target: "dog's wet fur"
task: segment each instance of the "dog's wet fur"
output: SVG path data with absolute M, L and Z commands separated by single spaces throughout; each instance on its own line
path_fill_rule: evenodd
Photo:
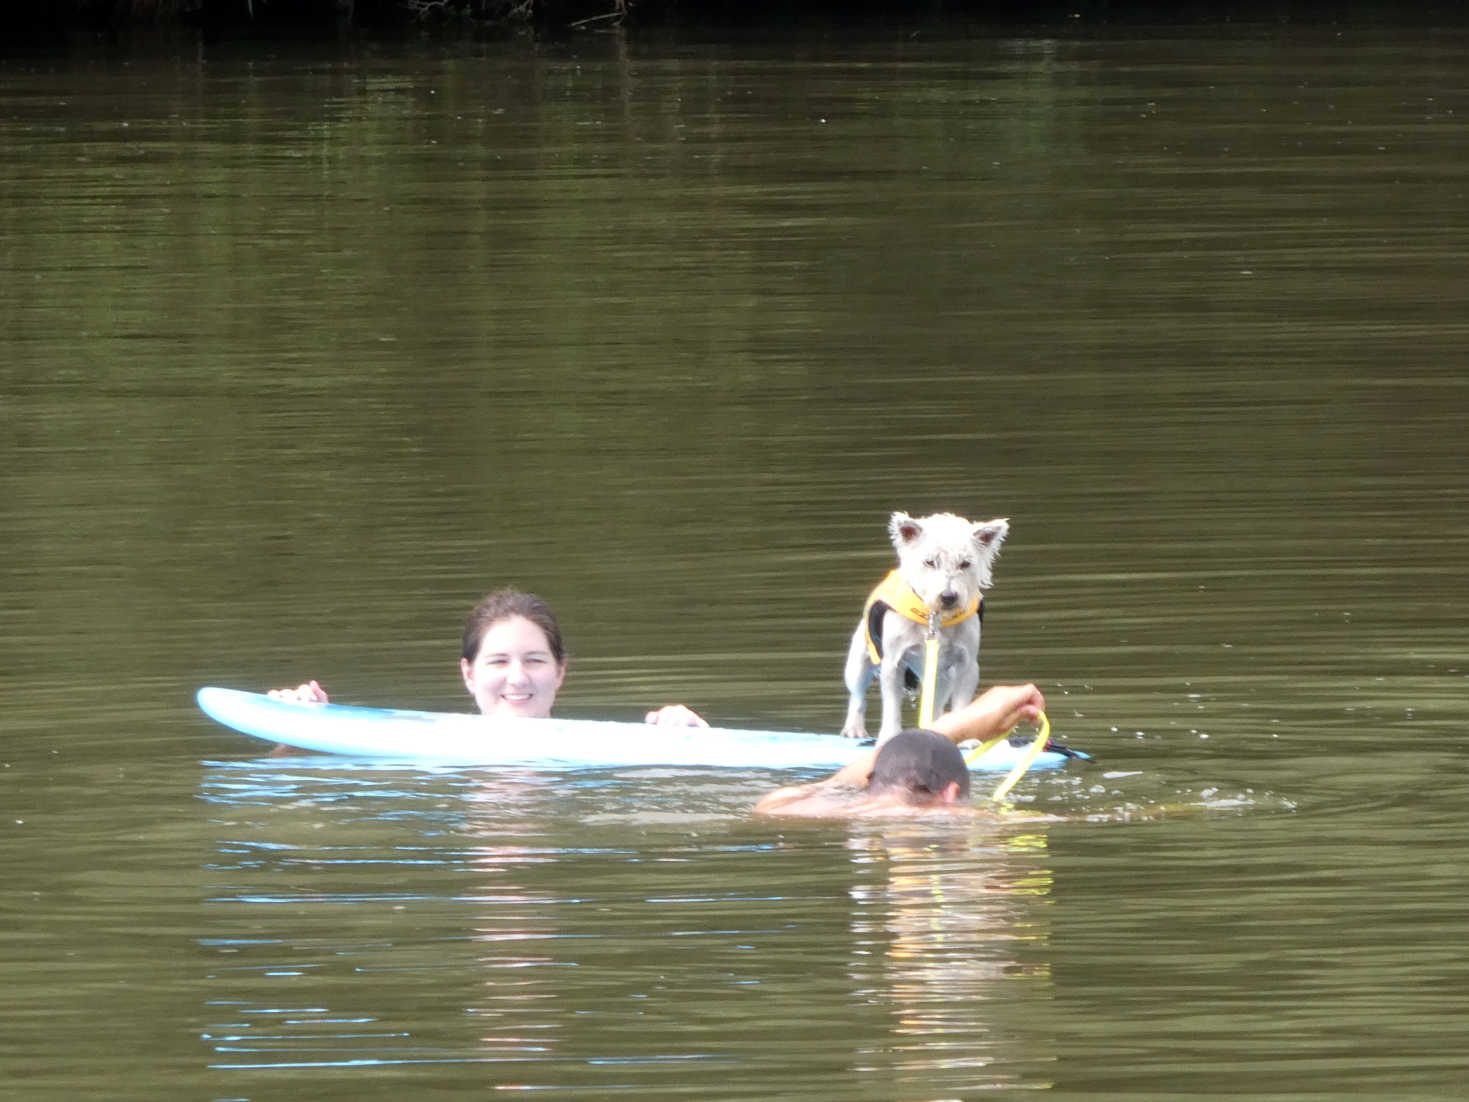
M 940 513 L 918 518 L 899 512 L 892 515 L 888 528 L 898 556 L 898 572 L 929 612 L 943 616 L 966 608 L 992 584 L 993 564 L 1010 527 L 1007 518 L 974 523 L 953 514 Z M 843 735 L 854 738 L 866 738 L 865 697 L 875 673 L 881 689 L 882 719 L 878 735 L 879 745 L 900 731 L 905 681 L 922 674 L 927 626 L 879 605 L 872 610 L 872 635 L 882 657 L 879 664 L 872 664 L 867 647 L 868 624 L 859 622 L 852 638 L 844 674 L 849 700 Z M 933 714 L 966 706 L 975 696 L 979 680 L 978 660 L 983 605 L 978 613 L 940 630 L 940 653 Z

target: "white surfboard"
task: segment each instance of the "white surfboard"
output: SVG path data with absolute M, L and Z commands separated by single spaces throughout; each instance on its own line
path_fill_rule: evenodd
M 427 764 L 509 766 L 534 768 L 672 766 L 759 768 L 837 768 L 852 760 L 858 745 L 838 735 L 722 728 L 663 727 L 631 722 L 501 717 L 274 700 L 263 694 L 207 686 L 197 692 L 198 705 L 206 715 L 227 727 L 269 742 L 324 754 Z M 984 771 L 1012 768 L 1028 745 L 1002 742 L 970 766 Z M 1056 766 L 1075 753 L 1048 750 L 1040 755 L 1035 767 Z

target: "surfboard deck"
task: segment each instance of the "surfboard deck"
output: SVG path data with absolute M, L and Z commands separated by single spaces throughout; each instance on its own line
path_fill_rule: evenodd
M 207 716 L 226 727 L 268 742 L 323 754 L 416 764 L 545 768 L 608 768 L 670 766 L 788 769 L 802 768 L 836 769 L 852 759 L 859 744 L 838 735 L 725 728 L 660 727 L 641 723 L 550 718 L 532 719 L 274 700 L 267 695 L 219 687 L 204 687 L 197 691 L 197 704 Z M 1005 741 L 971 764 L 972 769 L 988 771 L 1012 768 L 1028 744 Z M 1057 767 L 1077 752 L 1046 750 L 1033 767 Z

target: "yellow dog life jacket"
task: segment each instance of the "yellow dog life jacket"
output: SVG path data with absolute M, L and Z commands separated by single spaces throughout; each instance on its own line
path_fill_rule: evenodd
M 869 658 L 874 665 L 880 664 L 882 656 L 880 647 L 881 631 L 881 616 L 890 610 L 914 622 L 927 625 L 929 621 L 930 611 L 920 596 L 900 575 L 898 569 L 892 569 L 870 594 L 864 607 L 863 620 Z M 966 608 L 957 609 L 943 616 L 940 622 L 942 628 L 952 626 L 980 613 L 982 596 L 976 596 Z

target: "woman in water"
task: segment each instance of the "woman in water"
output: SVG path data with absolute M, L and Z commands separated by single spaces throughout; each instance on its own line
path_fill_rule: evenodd
M 507 588 L 491 594 L 471 612 L 464 631 L 460 667 L 464 684 L 484 715 L 548 718 L 567 671 L 566 653 L 559 626 L 549 606 L 537 596 Z M 658 725 L 708 727 L 707 721 L 684 705 L 669 705 L 647 713 L 645 722 Z M 315 679 L 292 689 L 270 690 L 270 697 L 308 702 L 328 702 L 328 695 Z

